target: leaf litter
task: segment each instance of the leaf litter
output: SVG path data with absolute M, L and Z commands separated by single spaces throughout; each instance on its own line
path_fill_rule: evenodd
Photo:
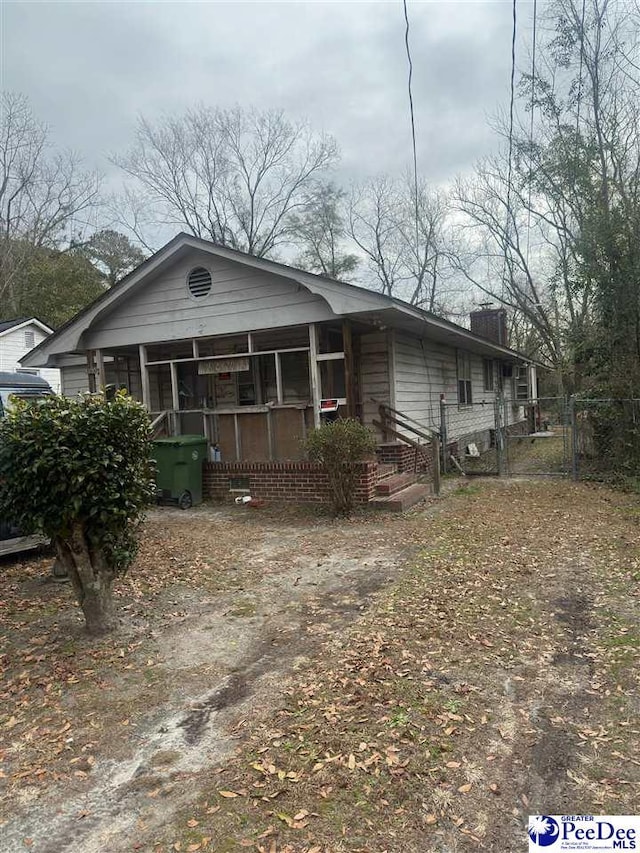
M 334 554 L 367 553 L 383 537 L 398 566 L 395 580 L 360 589 L 359 603 L 340 574 L 330 596 L 309 596 L 295 632 L 307 641 L 307 659 L 289 661 L 287 675 L 246 718 L 228 720 L 236 751 L 181 776 L 176 787 L 191 787 L 188 804 L 161 780 L 163 807 L 175 809 L 174 819 L 163 826 L 151 820 L 109 849 L 155 851 L 246 848 L 279 853 L 342 851 L 519 850 L 528 813 L 634 813 L 640 781 L 638 705 L 640 538 L 638 500 L 603 488 L 550 481 L 485 482 L 467 493 L 463 488 L 434 508 L 416 510 L 402 518 L 364 517 L 341 523 L 286 514 L 282 517 L 228 515 L 227 526 L 206 512 L 180 537 L 176 526 L 148 525 L 152 559 L 133 571 L 124 599 L 146 630 L 92 648 L 79 634 L 66 670 L 59 637 L 51 641 L 52 606 L 70 612 L 62 590 L 32 594 L 42 564 L 29 560 L 9 579 L 12 655 L 0 726 L 8 801 L 35 785 L 89 786 L 112 747 L 113 727 L 143 726 L 150 709 L 136 706 L 125 716 L 118 703 L 127 674 L 157 667 L 162 691 L 177 673 L 167 669 L 148 630 L 155 621 L 169 631 L 179 622 L 187 633 L 193 604 L 184 590 L 207 593 L 198 606 L 206 612 L 208 596 L 247 595 L 264 576 L 300 584 L 300 559 L 326 561 Z M 86 710 L 78 727 L 85 691 L 110 679 L 116 709 Z M 72 760 L 87 760 L 76 770 L 87 777 L 75 778 Z M 288 619 L 287 600 L 281 600 L 281 621 Z M 39 737 L 48 724 L 52 745 Z M 161 570 L 169 564 L 174 570 L 170 581 Z M 309 572 L 300 586 L 316 582 Z M 194 690 L 190 673 L 183 687 Z

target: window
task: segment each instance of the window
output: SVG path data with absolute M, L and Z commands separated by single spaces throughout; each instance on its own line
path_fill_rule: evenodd
M 208 270 L 202 267 L 196 267 L 189 273 L 187 281 L 189 292 L 195 298 L 201 298 L 206 296 L 210 293 L 212 285 L 211 275 Z
M 484 391 L 494 391 L 494 362 L 490 359 L 483 359 L 483 369 Z
M 526 401 L 530 398 L 529 387 L 529 371 L 527 365 L 518 365 L 514 371 L 514 396 L 517 401 Z
M 28 349 L 32 349 L 35 345 L 35 333 L 33 329 L 24 329 L 24 344 Z
M 39 369 L 22 368 L 16 368 L 16 373 L 37 376 L 41 375 Z
M 464 352 L 458 351 L 457 358 L 458 392 L 458 401 L 459 405 L 472 405 L 472 400 L 471 360 L 469 354 Z

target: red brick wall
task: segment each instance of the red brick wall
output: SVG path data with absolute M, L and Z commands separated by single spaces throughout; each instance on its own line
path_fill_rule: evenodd
M 431 444 L 423 446 L 417 449 L 407 444 L 398 442 L 380 444 L 375 451 L 380 464 L 394 464 L 399 473 L 410 472 L 433 474 L 433 449 Z M 416 452 L 417 454 L 417 466 L 416 463 Z
M 329 496 L 327 476 L 321 465 L 302 461 L 295 462 L 205 462 L 203 469 L 203 492 L 205 497 L 220 500 L 234 498 L 238 493 L 229 493 L 229 482 L 231 477 L 247 477 L 249 481 L 249 492 L 252 497 L 281 502 L 289 501 L 307 503 L 319 503 L 328 502 Z M 356 489 L 356 503 L 365 504 L 375 496 L 378 466 L 376 462 L 362 462 L 356 464 L 359 471 L 358 481 Z

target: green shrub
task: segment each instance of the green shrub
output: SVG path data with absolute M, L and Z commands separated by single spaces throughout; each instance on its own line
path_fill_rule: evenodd
M 372 457 L 375 451 L 376 443 L 374 435 L 357 420 L 348 418 L 325 424 L 311 432 L 306 442 L 306 447 L 310 460 L 323 464 L 327 473 L 333 510 L 338 515 L 347 515 L 353 508 L 359 468 L 354 464 Z
M 48 397 L 35 403 L 17 401 L 0 424 L 0 515 L 16 523 L 25 534 L 40 532 L 51 538 L 60 561 L 67 570 L 90 632 L 98 635 L 112 629 L 117 625 L 112 596 L 112 583 L 116 576 L 126 570 L 135 557 L 137 546 L 135 527 L 154 492 L 150 455 L 149 417 L 144 407 L 121 391 L 109 402 L 101 395 L 90 395 L 72 400 L 57 396 Z

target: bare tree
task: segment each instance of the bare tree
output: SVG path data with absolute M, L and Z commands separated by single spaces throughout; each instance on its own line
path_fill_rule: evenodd
M 143 118 L 139 119 L 135 145 L 126 155 L 114 157 L 114 161 L 131 177 L 144 197 L 148 217 L 157 225 L 172 225 L 186 229 L 195 235 L 260 256 L 267 256 L 289 239 L 293 214 L 304 207 L 315 178 L 337 160 L 337 147 L 331 136 L 315 136 L 306 124 L 289 121 L 282 112 L 215 108 L 200 106 L 181 116 L 165 118 L 153 123 Z
M 473 284 L 520 315 L 530 346 L 556 366 L 562 388 L 579 386 L 593 352 L 611 349 L 616 339 L 640 342 L 640 306 L 637 283 L 640 278 L 640 90 L 630 71 L 637 58 L 637 36 L 628 25 L 628 3 L 612 4 L 607 0 L 560 0 L 549 9 L 535 73 L 522 76 L 519 89 L 520 103 L 534 113 L 516 123 L 512 143 L 512 169 L 508 162 L 508 129 L 504 120 L 498 124 L 505 141 L 502 156 L 480 162 L 475 179 L 458 182 L 453 200 L 459 216 L 457 267 Z M 594 340 L 595 315 L 605 318 L 608 303 L 616 318 L 607 321 L 610 331 L 598 341 Z M 615 295 L 615 311 L 609 297 Z
M 12 312 L 14 284 L 26 257 L 33 247 L 52 249 L 59 248 L 70 235 L 69 230 L 85 227 L 87 215 L 98 205 L 100 181 L 96 174 L 82 170 L 79 159 L 72 152 L 50 153 L 48 128 L 36 120 L 25 96 L 2 92 L 0 100 L 0 297 L 8 313 Z
M 349 234 L 364 257 L 366 265 L 377 289 L 390 296 L 396 296 L 433 312 L 439 305 L 441 278 L 446 252 L 444 246 L 444 229 L 448 210 L 446 197 L 442 191 L 434 191 L 424 182 L 419 182 L 417 191 L 411 179 L 395 180 L 384 175 L 353 189 L 350 202 L 348 222 Z

